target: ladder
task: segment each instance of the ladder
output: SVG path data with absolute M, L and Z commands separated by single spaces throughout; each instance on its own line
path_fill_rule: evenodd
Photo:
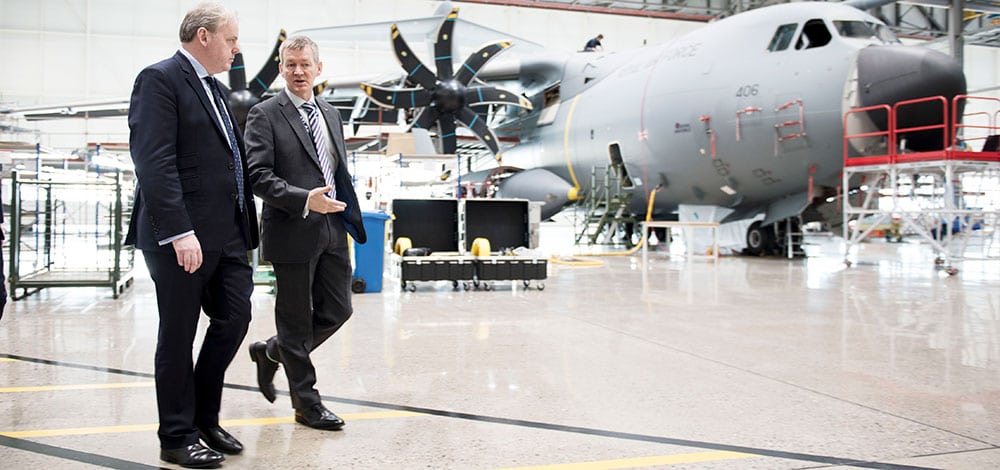
M 625 229 L 629 227 L 634 227 L 636 222 L 635 216 L 630 211 L 630 206 L 632 194 L 623 190 L 620 165 L 613 165 L 605 167 L 594 166 L 592 170 L 590 191 L 588 192 L 584 202 L 586 213 L 581 227 L 577 234 L 575 242 L 579 244 L 585 239 L 589 245 L 611 245 L 616 244 L 615 237 L 621 233 L 625 233 L 624 241 L 626 245 L 631 245 L 631 239 Z

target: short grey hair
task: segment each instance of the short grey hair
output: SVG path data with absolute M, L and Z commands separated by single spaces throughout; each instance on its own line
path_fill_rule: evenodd
M 198 5 L 188 12 L 185 16 L 179 28 L 179 36 L 182 43 L 187 43 L 193 40 L 199 28 L 203 27 L 211 33 L 215 33 L 218 28 L 228 23 L 237 21 L 237 16 L 235 12 L 228 9 L 218 3 L 210 2 L 206 2 Z
M 279 56 L 280 62 L 284 62 L 285 51 L 289 49 L 294 50 L 301 50 L 308 48 L 312 51 L 314 60 L 317 64 L 319 61 L 319 48 L 317 44 L 307 36 L 301 35 L 295 35 L 285 40 L 279 47 Z

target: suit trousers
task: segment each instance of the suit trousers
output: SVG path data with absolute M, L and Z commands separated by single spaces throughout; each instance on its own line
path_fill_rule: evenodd
M 178 263 L 173 250 L 162 251 L 144 250 L 143 255 L 155 286 L 159 315 L 159 331 L 155 359 L 155 378 L 159 420 L 158 435 L 163 449 L 175 449 L 197 443 L 199 439 L 198 428 L 217 426 L 225 372 L 246 335 L 251 317 L 250 297 L 253 289 L 252 269 L 248 263 L 246 243 L 238 230 L 222 251 L 204 251 L 202 266 L 193 273 L 186 273 Z M 195 364 L 192 364 L 192 351 L 202 308 L 210 321 Z
M 316 382 L 316 372 L 309 354 L 337 331 L 352 315 L 350 283 L 352 274 L 348 248 L 345 242 L 339 246 L 326 248 L 320 255 L 302 263 L 272 263 L 276 280 L 275 318 L 277 335 L 268 340 L 269 355 L 283 363 L 289 385 L 292 405 L 297 410 L 305 410 L 321 401 L 319 393 L 314 387 Z

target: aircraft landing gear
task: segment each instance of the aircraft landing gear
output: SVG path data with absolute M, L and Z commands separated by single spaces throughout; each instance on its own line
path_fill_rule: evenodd
M 773 226 L 763 227 L 760 221 L 754 221 L 747 230 L 746 241 L 747 246 L 746 254 L 753 256 L 760 256 L 770 252 L 774 244 L 774 233 Z
M 774 255 L 782 256 L 787 254 L 791 257 L 802 254 L 802 244 L 801 223 L 798 217 L 794 217 L 764 227 L 760 221 L 753 222 L 747 230 L 745 254 L 753 256 Z M 791 242 L 791 250 L 788 249 Z

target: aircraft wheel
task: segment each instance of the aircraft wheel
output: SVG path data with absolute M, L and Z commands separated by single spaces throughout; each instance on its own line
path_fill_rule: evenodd
M 413 283 L 409 283 L 406 288 L 409 292 L 415 292 L 416 290 L 416 285 Z
M 762 226 L 760 221 L 754 221 L 748 229 L 746 237 L 747 249 L 749 255 L 758 256 L 765 253 L 772 244 L 773 233 L 771 229 Z

